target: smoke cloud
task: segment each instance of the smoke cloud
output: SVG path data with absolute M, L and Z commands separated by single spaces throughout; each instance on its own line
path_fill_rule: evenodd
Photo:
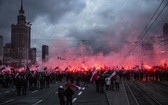
M 131 65 L 140 64 L 143 62 L 154 64 L 159 63 L 163 57 L 159 55 L 155 55 L 155 51 L 156 52 L 162 51 L 162 48 L 158 49 L 158 46 L 161 46 L 159 42 L 153 44 L 153 52 L 157 62 L 149 62 L 152 60 L 146 60 L 151 57 L 150 54 L 146 54 L 148 57 L 143 56 L 145 52 L 142 51 L 141 43 L 132 51 L 129 57 L 124 58 L 127 53 L 131 47 L 135 45 L 138 37 L 145 27 L 158 6 L 162 0 L 137 0 L 139 1 L 131 0 L 126 1 L 124 0 L 95 0 L 97 1 L 89 0 L 52 0 L 48 1 L 44 0 L 24 0 L 24 8 L 27 21 L 30 21 L 32 24 L 31 43 L 31 47 L 36 47 L 38 50 L 38 57 L 41 57 L 41 46 L 44 44 L 49 45 L 50 51 L 50 59 L 47 65 L 51 67 L 62 65 L 66 67 L 70 65 L 87 66 L 99 65 L 104 66 L 111 66 L 122 65 L 123 61 L 125 62 L 123 65 Z M 16 23 L 16 18 L 18 14 L 18 10 L 20 9 L 20 0 L 0 0 L 0 13 L 4 15 L 0 15 L 0 32 L 4 37 L 6 42 L 10 42 L 10 26 L 12 23 Z M 167 22 L 168 16 L 167 14 L 168 8 L 166 8 L 151 28 L 142 41 L 148 42 L 152 42 L 151 36 L 162 36 L 162 28 L 163 24 Z M 161 7 L 163 7 L 167 2 L 165 1 Z M 61 57 L 66 60 L 57 59 Z M 81 63 L 84 61 L 86 63 Z M 163 62 L 167 60 L 161 61 Z

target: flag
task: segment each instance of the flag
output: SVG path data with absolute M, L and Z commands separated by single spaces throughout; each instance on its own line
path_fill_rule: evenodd
M 68 66 L 67 69 L 66 67 L 64 71 L 67 71 L 68 70 Z
M 5 65 L 4 67 L 2 67 L 1 66 L 0 71 L 6 69 Z
M 64 87 L 66 88 L 70 87 L 71 89 L 75 91 L 76 90 L 80 90 L 81 88 L 81 87 L 74 84 L 74 83 L 69 82 L 65 84 Z
M 110 77 L 110 79 L 115 77 L 116 75 L 116 71 L 115 71 L 110 75 L 109 79 Z
M 54 68 L 54 70 L 59 69 L 59 66 L 58 66 Z
M 108 72 L 108 70 L 105 70 L 103 73 L 103 75 L 106 75 Z
M 95 69 L 92 73 L 92 75 L 90 79 L 90 81 L 94 81 L 98 79 L 99 75 L 98 71 L 96 70 Z
M 44 70 L 47 70 L 47 67 L 45 67 Z
M 36 65 L 36 68 L 40 67 L 38 66 L 40 65 Z

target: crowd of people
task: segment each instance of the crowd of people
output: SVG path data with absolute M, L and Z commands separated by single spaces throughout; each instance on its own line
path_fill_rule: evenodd
M 7 72 L 6 74 L 0 73 L 0 88 L 16 88 L 17 92 L 17 95 L 26 95 L 26 91 L 29 89 L 30 90 L 34 90 L 38 89 L 43 90 L 45 88 L 49 88 L 51 83 L 61 82 L 63 78 L 63 74 L 57 73 L 49 73 L 41 72 L 37 72 L 31 71 L 33 72 L 20 72 L 8 74 Z
M 110 91 L 110 90 L 114 91 L 118 91 L 120 90 L 120 86 L 121 80 L 125 80 L 144 81 L 168 81 L 168 69 L 157 67 L 152 67 L 154 68 L 146 69 L 133 69 L 127 70 L 123 68 L 119 69 L 93 69 L 93 68 L 88 70 L 73 72 L 75 71 L 66 71 L 42 72 L 25 70 L 25 72 L 18 72 L 4 73 L 0 72 L 0 88 L 16 88 L 17 92 L 17 95 L 26 95 L 28 89 L 31 90 L 35 90 L 40 89 L 42 90 L 50 87 L 50 84 L 58 82 L 66 81 L 67 82 L 71 81 L 73 83 L 77 86 L 82 87 L 86 86 L 87 88 L 88 84 L 93 83 L 95 86 L 95 91 L 102 93 L 104 92 L 104 90 Z M 72 103 L 72 97 L 74 93 L 74 89 L 64 88 L 62 85 L 58 90 L 58 94 L 61 104 L 62 105 L 66 104 L 66 103 L 71 105 Z M 65 100 L 65 97 L 62 96 L 67 96 Z

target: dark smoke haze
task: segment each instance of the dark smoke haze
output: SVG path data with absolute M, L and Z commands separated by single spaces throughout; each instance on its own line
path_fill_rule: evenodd
M 114 65 L 118 65 L 122 63 L 124 57 L 132 46 L 136 43 L 138 37 L 145 27 L 149 21 L 151 17 L 162 0 L 95 0 L 46 0 L 23 0 L 25 13 L 27 20 L 32 23 L 32 30 L 31 34 L 32 36 L 31 41 L 32 39 L 31 47 L 38 47 L 38 56 L 41 57 L 41 46 L 45 44 L 49 45 L 50 49 L 50 59 L 48 64 L 53 66 L 62 65 L 84 65 L 80 62 L 83 60 L 85 61 L 85 65 L 89 66 L 94 63 L 102 66 L 106 65 L 110 66 Z M 10 29 L 11 24 L 16 23 L 16 19 L 20 8 L 20 0 L 0 0 L 0 34 L 4 36 L 6 42 L 10 42 L 10 36 L 11 38 Z M 144 52 L 141 51 L 141 44 L 138 45 L 124 61 L 126 61 L 125 65 L 127 65 L 145 62 L 152 64 L 161 63 L 167 60 L 162 60 L 163 56 L 157 54 L 163 49 L 159 47 L 161 43 L 154 43 L 154 51 L 153 51 L 156 61 L 157 62 L 152 62 L 148 59 L 152 57 L 150 51 L 144 56 Z M 162 36 L 162 27 L 164 23 L 168 22 L 168 8 L 166 8 L 151 28 L 143 39 L 143 41 L 147 42 L 151 42 L 151 36 Z M 58 55 L 65 59 L 61 61 L 57 59 Z M 165 0 L 161 7 L 162 9 L 167 2 L 167 0 Z

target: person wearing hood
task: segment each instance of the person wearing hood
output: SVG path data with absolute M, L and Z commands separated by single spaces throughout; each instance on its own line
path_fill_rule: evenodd
M 65 100 L 66 102 L 65 96 L 66 98 L 65 93 L 65 91 L 63 87 L 64 86 L 60 86 L 58 89 L 58 96 L 60 103 L 60 105 L 65 105 Z

